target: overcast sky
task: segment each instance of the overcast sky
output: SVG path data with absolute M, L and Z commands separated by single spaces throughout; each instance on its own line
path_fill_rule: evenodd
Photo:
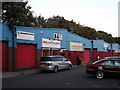
M 98 31 L 99 30 L 104 31 L 110 34 L 114 37 L 118 36 L 118 1 L 120 0 L 29 0 L 28 3 L 32 8 L 31 10 L 34 11 L 34 15 L 40 15 L 44 17 L 46 19 L 53 16 L 58 16 L 56 15 L 63 16 L 65 19 L 70 20 L 74 20 L 77 24 L 78 22 L 82 25 L 88 26 L 92 28 L 94 28 Z

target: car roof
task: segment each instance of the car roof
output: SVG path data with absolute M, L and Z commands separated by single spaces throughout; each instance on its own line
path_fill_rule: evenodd
M 46 57 L 51 57 L 49 58 L 56 57 L 64 57 L 62 56 L 43 56 Z
M 120 56 L 111 56 L 109 57 L 104 57 L 107 58 L 120 58 Z
M 120 61 L 120 60 L 112 59 L 102 59 L 99 61 L 109 61 L 107 60 L 116 61 Z
M 98 60 L 92 63 L 94 63 L 94 64 L 98 63 L 102 61 L 110 61 L 108 60 L 113 61 L 120 61 L 120 60 L 108 59 L 101 59 L 99 60 Z

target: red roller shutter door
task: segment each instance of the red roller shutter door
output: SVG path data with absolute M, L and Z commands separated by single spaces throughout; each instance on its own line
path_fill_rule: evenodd
M 90 50 L 89 49 L 85 49 L 84 52 L 84 62 L 86 63 L 90 62 Z
M 36 45 L 32 45 L 22 44 L 18 44 L 17 47 L 16 60 L 16 69 L 25 68 L 31 68 L 36 67 Z
M 6 71 L 7 67 L 7 43 L 6 42 L 2 42 L 2 71 Z
M 100 59 L 103 59 L 105 57 L 104 52 L 100 51 L 98 51 L 98 57 L 99 55 Z

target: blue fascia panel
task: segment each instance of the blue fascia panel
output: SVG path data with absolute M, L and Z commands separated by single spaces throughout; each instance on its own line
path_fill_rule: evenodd
M 115 49 L 119 50 L 119 44 L 112 44 L 112 50 L 116 50 Z
M 13 34 L 11 30 L 10 29 L 7 24 L 3 23 L 0 23 L 0 27 L 1 25 L 0 29 L 1 27 L 0 31 L 2 34 L 1 38 L 2 37 L 0 40 L 7 41 L 8 43 L 8 47 L 13 47 L 13 41 L 12 37 L 13 39 Z M 15 47 L 15 42 L 14 45 Z M 14 36 L 15 36 L 15 35 L 14 34 Z M 14 39 L 14 41 L 15 41 L 15 40 Z
M 25 32 L 34 33 L 34 40 L 33 41 L 31 40 L 23 40 L 17 39 L 17 43 L 28 43 L 37 44 L 37 49 L 41 49 L 42 45 L 42 38 L 53 39 L 54 39 L 54 35 L 53 37 L 54 33 L 58 33 L 63 35 L 65 31 L 66 32 L 68 30 L 64 29 L 60 29 L 54 28 L 55 29 L 51 28 L 40 28 L 26 27 L 18 27 L 17 25 L 17 31 L 21 31 Z M 65 42 L 62 40 L 61 43 L 61 45 Z
M 97 51 L 102 51 L 106 52 L 107 51 L 104 47 L 104 44 L 107 44 L 108 46 L 108 50 L 111 50 L 111 44 L 108 43 L 103 40 L 94 40 L 94 48 L 97 48 L 99 50 Z
M 70 42 L 82 43 L 83 47 L 83 52 L 84 50 L 84 48 L 91 48 L 91 45 L 90 40 L 87 39 L 72 33 L 68 32 L 66 32 L 66 33 L 65 37 L 66 35 L 64 42 L 65 40 L 66 46 L 65 44 L 66 47 L 64 48 L 68 48 L 66 49 L 70 50 Z

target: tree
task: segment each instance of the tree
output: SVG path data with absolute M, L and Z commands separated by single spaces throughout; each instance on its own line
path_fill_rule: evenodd
M 120 37 L 114 37 L 115 43 L 118 43 L 120 46 Z
M 44 27 L 46 20 L 45 18 L 44 20 L 44 16 L 43 18 L 40 14 L 37 18 L 37 16 L 35 17 L 36 19 L 35 23 L 35 27 Z
M 35 18 L 34 18 L 32 13 L 34 12 L 30 11 L 31 7 L 26 5 L 28 4 L 27 3 L 29 2 L 2 2 L 2 21 L 12 25 L 23 26 L 35 26 L 34 22 L 35 24 Z
M 97 33 L 97 37 L 100 39 L 102 39 L 107 42 L 110 43 L 115 43 L 115 41 L 111 34 L 109 34 L 103 31 L 98 31 Z

